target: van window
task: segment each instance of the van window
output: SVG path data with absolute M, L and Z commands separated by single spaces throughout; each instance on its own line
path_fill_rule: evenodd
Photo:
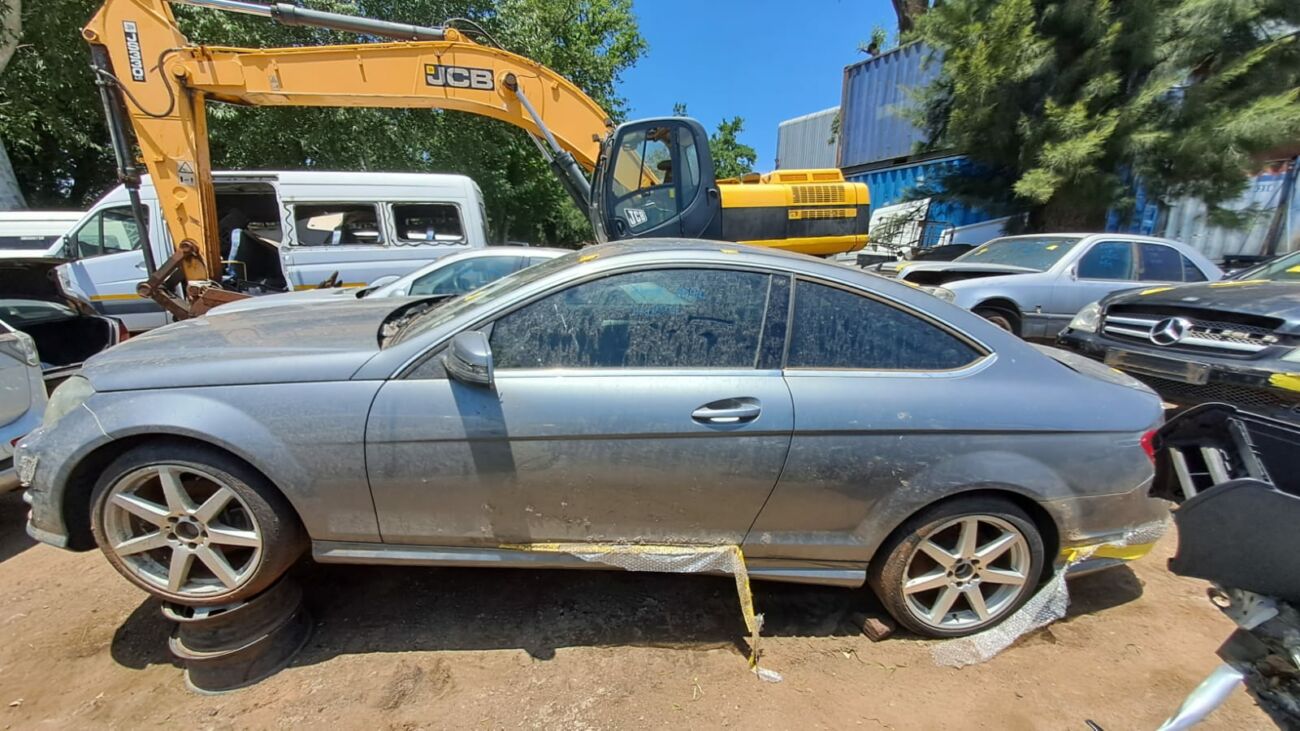
M 465 239 L 464 227 L 458 205 L 447 203 L 405 203 L 391 205 L 398 241 L 406 243 L 463 243 Z
M 372 204 L 339 203 L 335 204 L 299 204 L 294 206 L 296 246 L 367 245 L 382 245 L 384 241 L 378 220 L 377 207 Z
M 141 239 L 129 205 L 100 210 L 84 223 L 69 239 L 73 242 L 73 255 L 78 258 L 88 258 L 140 249 Z

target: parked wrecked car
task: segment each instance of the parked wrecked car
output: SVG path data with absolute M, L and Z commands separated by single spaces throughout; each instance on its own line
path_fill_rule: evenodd
M 445 256 L 404 276 L 388 278 L 365 287 L 351 288 L 333 287 L 251 297 L 214 307 L 210 312 L 226 314 L 289 304 L 316 303 L 335 300 L 354 301 L 369 298 L 416 296 L 429 297 L 450 297 L 466 293 L 514 272 L 570 252 L 564 249 L 511 247 L 482 248 Z
M 1293 419 L 1300 418 L 1300 251 L 1215 282 L 1175 287 L 1154 287 L 1111 296 L 1087 305 L 1059 335 L 1059 344 L 1140 377 L 1171 402 L 1182 406 L 1217 401 Z
M 1026 338 L 1052 339 L 1083 306 L 1112 292 L 1151 284 L 1215 281 L 1222 277 L 1220 270 L 1196 250 L 1173 240 L 1118 234 L 1052 234 L 996 238 L 947 263 L 914 263 L 901 270 L 897 278 L 914 284 L 936 288 L 939 296 L 983 316 L 1004 329 Z
M 77 370 L 85 359 L 118 343 L 129 336 L 119 320 L 98 313 L 90 302 L 69 294 L 59 281 L 56 268 L 64 261 L 56 258 L 0 258 L 0 320 L 13 329 L 27 334 L 34 342 L 46 383 L 52 387 Z
M 1012 614 L 1069 548 L 1101 544 L 1166 516 L 1165 504 L 1146 496 L 1153 469 L 1145 439 L 1161 422 L 1160 400 L 1141 383 L 1083 357 L 1029 345 L 984 320 L 906 285 L 811 257 L 729 244 L 650 240 L 593 247 L 531 267 L 438 307 L 418 298 L 378 299 L 197 318 L 160 329 L 97 357 L 52 396 L 44 424 L 19 444 L 19 463 L 32 505 L 29 534 L 51 544 L 82 551 L 98 544 L 115 568 L 136 585 L 169 602 L 219 606 L 269 587 L 308 546 L 320 562 L 567 568 L 590 565 L 572 553 L 530 550 L 531 546 L 609 544 L 740 545 L 753 578 L 855 587 L 869 581 L 900 623 L 927 636 L 964 636 Z M 1116 556 L 1101 549 L 1083 569 L 1143 553 L 1141 545 Z
M 41 423 L 47 399 L 47 393 L 42 373 L 40 360 L 33 338 L 0 321 L 0 493 L 16 489 L 20 484 L 13 462 L 13 445 Z

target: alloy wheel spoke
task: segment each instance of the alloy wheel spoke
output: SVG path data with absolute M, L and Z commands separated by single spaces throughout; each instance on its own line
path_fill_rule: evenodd
M 220 552 L 209 546 L 203 546 L 195 550 L 195 554 L 205 566 L 207 566 L 221 583 L 228 588 L 233 588 L 240 582 L 235 570 Z
M 950 579 L 942 568 L 938 570 L 909 580 L 904 584 L 904 594 L 911 594 L 941 588 L 949 585 Z
M 174 514 L 184 514 L 192 511 L 196 508 L 184 488 L 179 471 L 172 467 L 162 466 L 157 469 L 158 478 L 169 510 Z
M 129 539 L 115 545 L 113 550 L 120 556 L 127 556 L 169 546 L 168 539 L 161 531 L 158 531 Z
M 1021 573 L 1011 570 L 985 568 L 980 571 L 980 577 L 982 582 L 987 583 L 1002 584 L 1014 586 L 1019 586 L 1025 583 L 1026 577 Z
M 168 511 L 166 507 L 132 494 L 124 493 L 119 493 L 112 496 L 112 503 L 116 506 L 137 517 L 156 526 L 163 527 L 167 526 Z
M 1016 534 L 1009 532 L 1004 532 L 999 536 L 978 549 L 975 553 L 975 557 L 979 559 L 982 563 L 986 565 L 994 561 L 1018 542 L 1019 538 Z
M 193 552 L 185 548 L 177 547 L 173 549 L 168 572 L 168 590 L 178 592 L 187 583 L 194 556 Z
M 990 618 L 990 613 L 988 609 L 983 595 L 978 585 L 970 585 L 965 588 L 965 596 L 967 601 L 972 609 L 976 614 L 980 621 L 984 621 Z
M 929 540 L 923 540 L 917 548 L 924 553 L 945 569 L 950 568 L 955 564 L 959 557 L 940 546 Z
M 958 543 L 956 553 L 959 557 L 968 559 L 976 557 L 976 551 L 977 547 L 979 522 L 977 518 L 972 517 L 964 519 L 961 523 Z
M 256 532 L 223 527 L 209 527 L 207 531 L 209 543 L 232 546 L 255 548 L 260 547 L 261 542 Z
M 938 626 L 947 614 L 960 594 L 960 590 L 951 586 L 947 586 L 940 594 L 935 603 L 930 609 L 929 620 L 932 624 Z
M 227 487 L 221 487 L 199 506 L 193 513 L 194 518 L 205 524 L 210 523 L 220 514 L 235 496 L 234 491 Z

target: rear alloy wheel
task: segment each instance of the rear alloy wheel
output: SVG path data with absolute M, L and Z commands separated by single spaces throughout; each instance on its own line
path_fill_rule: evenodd
M 302 550 L 301 530 L 282 497 L 266 486 L 244 466 L 222 454 L 186 445 L 176 445 L 171 458 L 153 459 L 159 448 L 151 446 L 129 452 L 109 467 L 96 489 L 92 525 L 99 545 L 116 569 L 135 584 L 168 601 L 198 606 L 229 603 L 254 596 L 281 575 Z
M 1029 517 L 1013 504 L 994 499 L 955 500 L 914 518 L 894 540 L 872 574 L 872 584 L 882 601 L 899 622 L 919 634 L 937 637 L 965 636 L 990 627 L 1009 616 L 1031 596 L 1041 575 L 1044 551 L 1041 537 Z

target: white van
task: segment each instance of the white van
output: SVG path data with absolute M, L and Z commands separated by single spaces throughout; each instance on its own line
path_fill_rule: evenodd
M 0 211 L 0 258 L 58 257 L 61 253 L 63 235 L 84 216 L 85 212 L 35 211 Z
M 486 218 L 481 190 L 473 180 L 461 175 L 359 172 L 255 172 L 227 171 L 213 173 L 223 257 L 228 263 L 227 276 L 246 292 L 267 293 L 313 288 L 337 272 L 339 284 L 360 286 L 386 275 L 403 275 L 442 256 L 487 245 Z M 154 302 L 136 295 L 136 284 L 146 277 L 144 259 L 125 188 L 120 185 L 97 202 L 64 239 L 63 256 L 73 259 L 58 272 L 66 288 L 91 300 L 100 311 L 121 319 L 132 332 L 165 325 L 170 317 Z M 172 244 L 148 176 L 143 178 L 140 193 L 147 210 L 152 250 L 159 265 L 172 254 Z

